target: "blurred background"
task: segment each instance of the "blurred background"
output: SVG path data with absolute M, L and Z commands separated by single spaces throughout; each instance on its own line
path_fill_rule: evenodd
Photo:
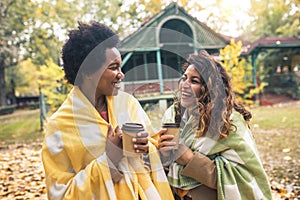
M 135 0 L 129 1 L 113 0 L 0 0 L 0 158 L 0 199 L 46 199 L 45 192 L 44 176 L 39 154 L 43 137 L 43 129 L 48 117 L 55 111 L 65 98 L 71 86 L 67 84 L 62 70 L 61 49 L 67 37 L 68 30 L 76 28 L 78 21 L 87 22 L 94 20 L 104 23 L 118 33 L 121 39 L 120 50 L 123 60 L 122 69 L 126 76 L 122 86 L 123 90 L 134 95 L 140 101 L 156 128 L 160 128 L 162 115 L 168 105 L 172 103 L 182 65 L 187 54 L 204 49 L 221 62 L 231 76 L 238 100 L 246 104 L 253 114 L 252 128 L 264 165 L 269 176 L 275 199 L 300 199 L 300 151 L 299 137 L 300 127 L 300 5 L 300 0 L 246 0 L 242 1 L 224 0 L 199 1 L 193 0 Z

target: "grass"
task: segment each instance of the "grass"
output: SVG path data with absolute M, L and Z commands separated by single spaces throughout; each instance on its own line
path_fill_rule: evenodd
M 273 191 L 277 191 L 281 199 L 296 199 L 300 198 L 300 170 L 299 172 L 300 164 L 300 143 L 299 145 L 300 137 L 300 106 L 278 107 L 259 107 L 251 109 L 253 116 L 252 123 L 252 130 L 264 167 L 270 180 Z
M 300 106 L 296 107 L 254 107 L 250 109 L 253 116 L 251 123 L 254 128 L 267 129 L 285 129 L 298 130 L 300 133 Z M 154 126 L 154 127 L 159 128 L 161 125 L 161 119 L 163 116 L 164 111 L 160 110 L 157 105 L 147 105 L 143 107 L 146 111 Z
M 251 122 L 253 126 L 259 126 L 259 128 L 264 129 L 288 129 L 299 130 L 300 132 L 300 107 L 257 107 L 250 110 L 252 111 L 253 117 L 252 122 Z
M 31 111 L 17 110 L 14 114 L 8 115 L 0 116 L 0 140 L 3 142 L 18 142 L 41 138 L 43 136 L 40 131 L 40 127 L 39 114 L 38 110 Z M 267 130 L 271 130 L 276 129 L 273 131 L 284 130 L 288 130 L 294 132 L 300 132 L 300 107 L 256 107 L 251 109 L 253 116 L 251 123 L 254 131 L 258 129 Z M 147 113 L 152 121 L 154 126 L 159 129 L 161 125 L 161 119 L 164 111 L 159 110 L 158 106 L 153 105 L 146 107 Z M 283 135 L 279 140 L 288 140 Z
M 14 114 L 0 116 L 0 139 L 2 144 L 11 143 L 18 143 L 25 142 L 25 143 L 42 138 L 44 136 L 43 135 L 40 130 L 40 122 L 39 111 L 37 110 L 18 110 L 13 113 Z

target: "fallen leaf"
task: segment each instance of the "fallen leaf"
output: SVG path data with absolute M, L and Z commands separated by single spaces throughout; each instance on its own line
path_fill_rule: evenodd
M 285 153 L 291 152 L 290 151 L 290 149 L 288 148 L 286 148 L 281 151 Z
M 284 156 L 284 158 L 283 159 L 287 161 L 288 161 L 292 159 L 290 156 Z

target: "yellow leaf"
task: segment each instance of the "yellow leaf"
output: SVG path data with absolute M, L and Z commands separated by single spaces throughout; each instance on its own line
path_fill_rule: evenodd
M 41 9 L 43 8 L 37 8 L 36 10 L 36 14 L 39 15 L 41 14 L 43 10 Z

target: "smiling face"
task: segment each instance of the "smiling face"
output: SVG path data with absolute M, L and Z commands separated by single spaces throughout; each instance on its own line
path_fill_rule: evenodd
M 114 48 L 109 48 L 105 50 L 106 55 L 106 59 L 104 63 L 93 73 L 89 75 L 84 75 L 83 82 L 81 86 L 80 85 L 81 90 L 86 96 L 93 104 L 99 99 L 104 99 L 104 96 L 113 96 L 117 95 L 120 88 L 120 84 L 121 80 L 125 77 L 121 70 L 121 64 L 122 62 L 120 53 L 117 48 L 113 47 Z
M 188 109 L 194 107 L 196 104 L 197 106 L 197 97 L 198 99 L 200 95 L 201 85 L 202 82 L 200 78 L 200 74 L 193 65 L 189 65 L 188 67 L 182 76 L 179 83 L 180 98 L 181 102 L 180 102 L 182 106 Z
M 96 95 L 113 96 L 117 95 L 120 88 L 120 84 L 121 80 L 125 77 L 121 70 L 121 64 L 122 62 L 120 52 L 114 46 L 114 48 L 106 50 L 106 61 L 102 66 L 102 68 L 95 72 L 96 80 L 98 77 L 98 82 L 96 91 Z M 99 71 L 100 73 L 100 81 L 99 78 Z

